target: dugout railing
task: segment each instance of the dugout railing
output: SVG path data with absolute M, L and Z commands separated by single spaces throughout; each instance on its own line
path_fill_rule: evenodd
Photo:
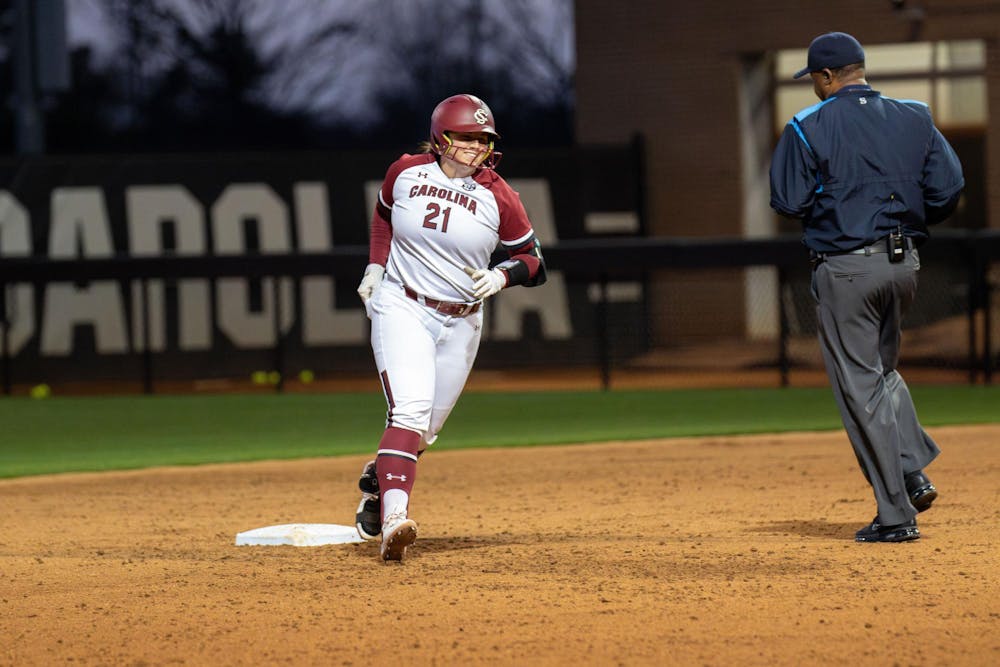
M 593 363 L 599 368 L 602 385 L 610 388 L 616 367 L 615 344 L 609 314 L 608 285 L 625 279 L 645 284 L 651 276 L 664 271 L 772 267 L 776 273 L 779 296 L 808 278 L 807 257 L 797 234 L 764 239 L 620 238 L 569 240 L 546 246 L 545 253 L 549 270 L 566 274 L 568 281 L 585 282 L 597 286 L 593 307 Z M 149 283 L 154 280 L 175 281 L 187 278 L 218 279 L 230 277 L 253 279 L 282 277 L 298 280 L 311 276 L 330 276 L 353 285 L 367 263 L 367 247 L 341 246 L 324 253 L 203 257 L 117 258 L 77 260 L 8 258 L 0 262 L 0 382 L 4 393 L 10 395 L 17 379 L 10 347 L 11 303 L 9 288 L 26 283 L 38 287 L 57 282 L 83 284 L 89 281 L 108 280 L 139 285 L 138 307 L 144 336 L 149 333 Z M 920 252 L 925 267 L 943 263 L 959 268 L 964 277 L 948 287 L 959 294 L 965 318 L 964 364 L 969 383 L 991 383 L 1000 359 L 995 349 L 993 306 L 997 284 L 994 269 L 1000 261 L 1000 230 L 972 231 L 938 230 Z M 791 317 L 789 299 L 777 298 L 773 366 L 782 386 L 789 385 Z M 275 391 L 283 390 L 286 350 L 278 315 L 283 297 L 278 280 L 272 280 L 275 344 L 270 354 L 270 366 L 276 373 Z M 134 355 L 136 372 L 145 393 L 156 392 L 156 356 L 147 340 Z M 647 290 L 642 298 L 651 299 Z

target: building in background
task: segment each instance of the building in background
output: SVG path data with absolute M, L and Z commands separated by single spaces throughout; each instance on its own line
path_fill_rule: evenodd
M 575 0 L 577 58 L 575 134 L 578 142 L 621 142 L 640 132 L 647 145 L 647 209 L 650 234 L 664 236 L 765 236 L 794 229 L 778 219 L 768 207 L 768 164 L 775 141 L 791 112 L 813 102 L 809 85 L 790 80 L 790 72 L 804 62 L 805 49 L 815 35 L 834 30 L 853 33 L 867 49 L 870 84 L 892 95 L 919 98 L 930 104 L 939 124 L 962 158 L 968 185 L 959 213 L 947 226 L 1000 229 L 1000 3 L 969 0 L 845 0 L 834 7 L 817 0 L 695 3 L 646 0 L 614 4 L 596 0 Z M 661 340 L 683 343 L 725 332 L 754 336 L 765 322 L 775 322 L 770 313 L 778 296 L 764 275 L 726 271 L 666 276 L 654 287 L 661 314 L 654 326 Z

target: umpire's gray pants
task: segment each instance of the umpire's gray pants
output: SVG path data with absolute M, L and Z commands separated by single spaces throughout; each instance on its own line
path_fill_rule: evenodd
M 845 428 L 861 468 L 873 489 L 882 525 L 894 525 L 910 520 L 917 514 L 905 490 L 904 475 L 925 468 L 941 451 L 919 423 L 907 385 L 896 370 L 899 354 L 901 321 L 916 294 L 919 257 L 916 250 L 910 250 L 903 262 L 892 264 L 885 253 L 833 256 L 820 263 L 812 274 L 812 290 L 817 303 L 818 333 L 825 364 Z

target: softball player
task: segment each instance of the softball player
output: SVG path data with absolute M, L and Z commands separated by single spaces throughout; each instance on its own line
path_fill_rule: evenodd
M 431 117 L 430 138 L 416 155 L 406 154 L 389 166 L 371 222 L 369 263 L 357 291 L 371 320 L 371 344 L 388 408 L 386 428 L 379 442 L 376 459 L 366 464 L 359 482 L 362 494 L 355 521 L 360 535 L 368 540 L 381 536 L 381 559 L 400 561 L 417 536 L 417 525 L 407 514 L 419 455 L 435 440 L 462 391 L 477 354 L 483 320 L 483 300 L 512 285 L 538 286 L 545 282 L 545 267 L 539 245 L 518 194 L 493 170 L 501 154 L 493 150 L 497 135 L 493 115 L 486 103 L 471 94 L 449 96 L 436 107 Z M 499 241 L 510 258 L 491 268 L 488 263 Z

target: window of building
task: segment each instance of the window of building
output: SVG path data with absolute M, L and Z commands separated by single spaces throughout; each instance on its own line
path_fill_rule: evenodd
M 918 100 L 929 104 L 937 125 L 945 132 L 953 128 L 984 127 L 987 119 L 986 86 L 984 74 L 986 53 L 985 43 L 979 40 L 927 42 L 865 46 L 867 81 L 887 97 Z M 808 61 L 806 48 L 778 52 L 776 60 L 775 126 L 779 131 L 795 113 L 817 102 L 809 76 L 795 81 L 792 77 Z

